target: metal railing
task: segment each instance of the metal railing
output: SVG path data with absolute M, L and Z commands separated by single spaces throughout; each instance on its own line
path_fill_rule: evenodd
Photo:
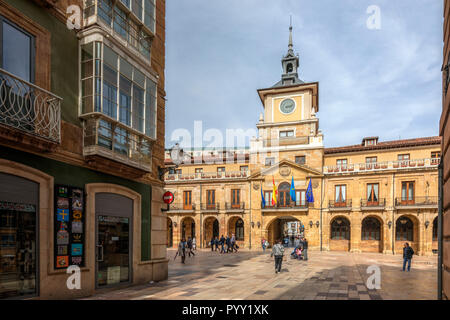
M 343 201 L 329 200 L 329 208 L 351 208 L 352 206 L 352 200 L 350 200 L 348 199 Z
M 384 207 L 386 204 L 386 199 L 382 198 L 381 198 L 376 201 L 371 201 L 364 199 L 361 200 L 361 207 Z
M 165 181 L 181 181 L 200 180 L 229 179 L 246 179 L 249 175 L 249 171 L 227 171 L 225 172 L 208 172 L 202 173 L 180 174 L 169 174 L 165 176 Z
M 245 208 L 245 204 L 244 202 L 236 203 L 227 203 L 229 202 L 225 203 L 225 209 L 228 210 L 244 210 Z
M 169 205 L 169 211 L 182 211 L 180 210 L 189 211 L 194 211 L 196 207 L 195 204 L 174 203 L 173 203 Z
M 216 211 L 220 209 L 220 204 L 218 203 L 214 203 L 210 204 L 206 203 L 202 203 L 201 206 L 200 205 L 202 211 L 208 211 L 206 210 Z
M 441 158 L 427 158 L 425 159 L 408 160 L 396 161 L 391 161 L 371 163 L 350 164 L 344 165 L 328 166 L 324 166 L 323 170 L 325 174 L 342 173 L 365 172 L 370 171 L 378 171 L 398 169 L 407 169 L 427 167 L 438 167 Z
M 263 209 L 277 209 L 281 210 L 286 209 L 308 209 L 310 205 L 308 202 L 302 203 L 294 203 L 292 202 L 287 205 L 283 205 L 279 203 L 273 205 L 270 203 L 265 205 Z
M 419 197 L 414 197 L 411 199 L 401 197 L 397 197 L 395 200 L 395 205 L 398 206 L 417 206 L 438 205 L 438 197 L 436 196 L 423 196 Z
M 53 142 L 60 143 L 61 129 L 61 103 L 63 99 L 52 93 L 20 78 L 10 73 L 3 69 L 0 69 L 0 123 L 27 133 Z

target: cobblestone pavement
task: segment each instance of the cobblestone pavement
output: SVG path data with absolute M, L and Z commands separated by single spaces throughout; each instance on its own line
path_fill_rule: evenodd
M 309 261 L 292 260 L 289 256 L 289 249 L 283 262 L 282 273 L 275 274 L 273 260 L 268 253 L 244 251 L 237 253 L 221 255 L 210 251 L 198 251 L 195 257 L 186 257 L 186 264 L 182 265 L 179 257 L 174 261 L 175 250 L 168 250 L 169 264 L 169 276 L 168 280 L 96 294 L 88 299 L 129 299 L 133 300 L 152 299 L 201 300 L 272 300 L 276 299 L 287 300 L 382 300 L 388 299 L 403 300 L 436 299 L 437 283 L 437 257 L 414 257 L 411 272 L 402 272 L 402 257 L 398 255 L 389 255 L 365 253 L 324 252 L 309 251 Z M 366 286 L 367 278 L 371 275 L 366 273 L 369 265 L 378 265 L 381 270 L 381 290 L 368 290 Z

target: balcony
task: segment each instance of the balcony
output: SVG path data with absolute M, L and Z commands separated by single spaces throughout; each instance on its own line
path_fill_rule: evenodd
M 431 197 L 427 196 L 423 197 L 424 196 L 420 197 L 415 197 L 411 200 L 406 199 L 401 197 L 396 198 L 395 201 L 395 205 L 396 209 L 410 209 L 431 208 L 438 208 L 438 197 L 435 196 Z
M 281 205 L 278 203 L 274 206 L 270 204 L 266 205 L 264 206 L 266 207 L 262 208 L 262 212 L 282 212 L 280 211 L 287 212 L 308 212 L 310 204 L 306 202 L 302 204 L 300 203 L 292 203 L 286 206 L 285 205 Z
M 329 210 L 332 211 L 347 211 L 351 210 L 352 206 L 352 200 L 347 200 L 349 199 L 342 201 L 329 200 Z
M 119 122 L 111 119 L 101 114 L 97 113 L 81 117 L 85 120 L 84 131 L 84 141 L 83 154 L 88 164 L 97 169 L 103 168 L 122 172 L 128 176 L 136 178 L 152 171 L 152 141 L 142 133 Z
M 249 171 L 228 171 L 224 172 L 216 172 L 202 173 L 180 174 L 170 174 L 166 175 L 165 180 L 167 182 L 188 182 L 192 181 L 211 180 L 218 180 L 241 179 L 246 179 L 249 175 Z
M 37 151 L 53 151 L 60 142 L 61 136 L 61 106 L 62 98 L 55 95 L 4 70 L 0 68 L 0 138 L 3 140 L 15 145 L 20 144 Z
M 379 201 L 375 201 L 361 200 L 361 210 L 365 211 L 366 210 L 384 210 L 385 208 L 386 203 L 386 199 L 382 198 L 380 199 L 377 200 Z
M 174 203 L 173 203 L 171 204 L 170 204 L 168 213 L 183 213 L 192 214 L 195 212 L 195 208 L 196 208 L 195 204 Z
M 203 203 L 202 205 L 201 203 L 201 209 L 202 213 L 210 212 L 211 213 L 218 213 L 219 209 L 220 209 L 220 205 L 219 203 L 215 203 L 207 204 Z
M 244 202 L 238 203 L 227 203 L 229 202 L 225 203 L 225 208 L 227 212 L 234 213 L 243 213 L 245 209 L 245 204 Z
M 426 159 L 409 160 L 397 161 L 393 161 L 370 163 L 350 164 L 346 165 L 334 166 L 325 166 L 323 169 L 325 174 L 335 174 L 356 173 L 375 172 L 379 171 L 396 170 L 407 170 L 425 168 L 437 168 L 440 162 L 440 158 L 428 158 Z

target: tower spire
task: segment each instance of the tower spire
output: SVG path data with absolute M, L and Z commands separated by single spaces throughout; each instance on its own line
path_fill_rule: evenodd
M 289 32 L 290 30 L 289 39 L 289 46 L 288 44 L 289 51 L 293 51 L 293 45 L 292 30 L 293 30 L 292 23 L 292 14 L 290 17 L 290 23 Z

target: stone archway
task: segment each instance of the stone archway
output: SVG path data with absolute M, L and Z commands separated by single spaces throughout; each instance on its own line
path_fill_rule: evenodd
M 196 236 L 195 233 L 195 220 L 191 217 L 185 217 L 181 220 L 180 225 L 180 235 L 181 239 L 185 238 L 186 242 L 189 237 L 192 239 Z
M 435 253 L 437 252 L 438 248 L 438 217 L 435 217 L 432 224 L 432 252 Z
M 361 225 L 361 243 L 360 247 L 362 252 L 370 252 L 383 253 L 383 243 L 384 239 L 383 226 L 383 222 L 381 218 L 377 216 L 368 216 L 363 219 Z
M 210 247 L 210 242 L 213 237 L 220 237 L 219 232 L 219 222 L 217 218 L 211 216 L 206 218 L 205 217 L 203 229 L 204 230 L 203 235 L 203 239 L 205 246 L 206 247 Z
M 271 246 L 277 241 L 287 239 L 287 246 L 294 246 L 295 237 L 302 235 L 300 229 L 303 224 L 300 220 L 291 216 L 275 217 L 267 226 L 267 240 Z
M 403 215 L 398 217 L 395 223 L 395 253 L 402 253 L 403 247 L 405 242 L 408 242 L 409 244 L 417 254 L 419 251 L 419 246 L 420 240 L 419 236 L 420 232 L 419 231 L 419 220 L 415 217 L 411 215 Z
M 244 223 L 243 219 L 239 216 L 233 216 L 228 219 L 227 228 L 227 233 L 231 235 L 234 234 L 239 245 L 240 246 L 244 243 L 245 239 L 245 230 Z
M 168 216 L 167 219 L 167 247 L 169 248 L 173 247 L 173 225 L 172 221 Z
M 332 219 L 330 223 L 330 251 L 350 251 L 351 227 L 350 220 L 346 217 L 341 216 L 337 216 Z

